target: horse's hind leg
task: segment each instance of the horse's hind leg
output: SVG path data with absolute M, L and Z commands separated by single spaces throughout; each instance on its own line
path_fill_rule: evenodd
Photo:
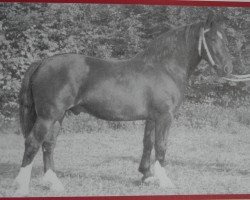
M 140 164 L 139 169 L 138 169 L 143 175 L 142 181 L 147 181 L 148 178 L 153 176 L 150 170 L 150 158 L 152 149 L 154 145 L 155 135 L 155 122 L 150 120 L 149 119 L 146 123 L 144 132 L 143 145 L 143 152 Z
M 54 170 L 54 162 L 53 155 L 54 149 L 56 145 L 57 135 L 58 137 L 59 132 L 61 127 L 59 123 L 56 122 L 51 129 L 50 133 L 47 135 L 46 136 L 42 145 L 43 156 L 44 168 L 44 172 L 46 173 L 49 169 Z
M 44 140 L 44 139 L 50 128 L 52 124 L 52 120 L 47 119 L 43 119 L 38 117 L 32 130 L 30 134 L 25 140 L 25 149 L 21 167 L 20 171 L 16 179 L 15 178 L 15 183 L 17 183 L 19 187 L 15 193 L 14 195 L 17 196 L 23 196 L 28 194 L 29 192 L 29 185 L 31 174 L 33 160 L 39 149 Z
M 172 113 L 168 112 L 167 112 L 158 117 L 156 121 L 156 125 L 155 142 L 155 154 L 156 160 L 154 168 L 154 175 L 160 182 L 160 186 L 162 187 L 171 188 L 175 188 L 174 184 L 171 181 L 167 176 L 164 168 L 165 164 L 166 166 L 165 157 L 167 146 L 167 137 L 168 139 L 169 131 L 170 127 L 173 120 Z
M 57 137 L 59 133 L 61 126 L 58 122 L 56 122 L 50 132 L 45 139 L 42 145 L 43 157 L 44 166 L 44 170 L 45 176 L 44 174 L 43 181 L 44 183 L 48 183 L 51 189 L 54 191 L 60 192 L 64 190 L 64 187 L 60 180 L 57 177 L 54 171 L 55 171 L 53 153 L 54 155 L 54 150 L 56 143 Z

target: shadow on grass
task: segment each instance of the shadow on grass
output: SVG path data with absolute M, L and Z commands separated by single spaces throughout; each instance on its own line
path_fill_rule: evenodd
M 17 176 L 21 166 L 21 162 L 20 164 L 14 163 L 0 163 L 0 180 L 8 178 L 10 178 L 14 180 L 15 177 Z M 37 177 L 43 173 L 43 168 L 39 166 L 40 167 L 33 167 L 32 170 L 32 177 Z
M 245 176 L 246 175 L 250 175 L 250 171 L 246 169 L 237 169 L 237 166 L 232 164 L 219 162 L 213 163 L 200 163 L 189 160 L 190 161 L 184 161 L 176 160 L 170 159 L 172 160 L 168 160 L 167 163 L 169 165 L 180 167 L 188 167 L 193 169 L 206 171 L 217 172 L 222 172 L 238 174 Z
M 109 174 L 111 175 L 100 175 L 100 178 L 104 181 L 110 181 L 121 184 L 122 185 L 129 185 L 131 184 L 135 186 L 140 186 L 142 183 L 140 179 L 138 180 L 137 180 L 134 178 L 125 178 L 127 177 L 120 175 L 122 176 L 117 175 L 113 175 Z
M 104 181 L 116 183 L 120 185 L 126 185 L 139 186 L 142 184 L 141 179 L 137 179 L 135 175 L 134 179 L 133 177 L 128 177 L 123 174 L 122 172 L 122 170 L 120 175 L 114 174 L 109 173 L 107 169 L 107 172 L 100 172 L 100 174 L 96 173 L 93 174 L 91 173 L 84 172 L 84 168 L 81 168 L 81 170 L 72 170 L 68 169 L 63 171 L 57 171 L 57 174 L 59 179 L 64 178 L 77 179 L 75 180 L 84 179 L 99 180 Z
M 139 168 L 140 158 L 131 156 L 112 156 L 114 157 L 110 157 L 99 163 L 91 165 L 93 167 L 99 167 L 103 165 L 108 164 L 114 163 L 118 161 L 126 161 L 131 162 L 138 165 Z M 141 179 L 137 180 L 130 178 L 124 178 L 123 176 L 111 175 L 101 175 L 102 180 L 113 181 L 123 184 L 124 183 L 131 183 L 136 186 L 140 186 L 142 183 Z M 136 168 L 135 170 L 137 170 Z
M 102 161 L 98 163 L 92 164 L 90 165 L 93 167 L 101 167 L 102 165 L 109 164 L 113 162 L 122 161 L 128 161 L 139 165 L 140 159 L 132 156 L 113 156 L 111 157 L 111 156 Z
M 71 170 L 73 171 L 68 170 L 63 172 L 62 171 L 58 171 L 57 173 L 59 178 L 61 178 L 80 179 L 84 178 L 85 179 L 99 179 L 99 178 L 103 181 L 111 181 L 120 184 L 124 185 L 125 184 L 131 183 L 135 186 L 139 186 L 141 184 L 141 180 L 137 180 L 134 178 L 128 178 L 125 176 L 121 174 L 121 175 L 108 174 L 108 171 L 107 174 L 102 173 L 98 175 L 94 174 L 89 174 L 85 172 L 84 172 L 84 169 L 82 169 L 83 171 L 77 171 L 78 172 Z

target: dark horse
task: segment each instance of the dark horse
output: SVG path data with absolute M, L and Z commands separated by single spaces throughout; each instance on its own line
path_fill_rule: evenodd
M 173 120 L 173 115 L 181 104 L 187 79 L 203 58 L 214 68 L 219 77 L 224 77 L 232 72 L 232 63 L 226 46 L 227 42 L 225 33 L 221 25 L 221 21 L 216 19 L 213 15 L 209 15 L 207 20 L 171 30 L 155 39 L 145 50 L 129 60 L 115 61 L 98 59 L 77 54 L 65 54 L 53 56 L 33 64 L 26 73 L 21 87 L 20 98 L 20 118 L 21 126 L 25 139 L 25 150 L 20 171 L 16 179 L 19 186 L 16 192 L 17 195 L 26 195 L 29 191 L 29 183 L 33 159 L 42 145 L 45 176 L 44 179 L 51 183 L 52 189 L 62 190 L 63 186 L 54 172 L 53 152 L 55 145 L 57 134 L 54 127 L 61 124 L 67 110 L 76 114 L 86 112 L 104 120 L 123 121 L 146 120 L 143 144 L 143 151 L 139 169 L 143 176 L 142 181 L 147 180 L 155 175 L 159 180 L 162 186 L 169 187 L 171 184 L 164 172 L 166 147 L 170 126 Z M 155 157 L 156 161 L 154 173 L 150 171 L 150 157 L 153 146 L 155 150 Z

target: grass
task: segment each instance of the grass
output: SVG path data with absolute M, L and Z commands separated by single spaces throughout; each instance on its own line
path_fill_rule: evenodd
M 36 156 L 32 173 L 31 188 L 31 196 L 59 196 L 118 195 L 188 194 L 241 194 L 250 193 L 250 141 L 249 126 L 250 112 L 244 107 L 232 109 L 219 107 L 207 104 L 194 104 L 186 103 L 181 109 L 171 130 L 166 158 L 168 163 L 166 167 L 167 174 L 178 188 L 170 190 L 161 189 L 156 185 L 145 185 L 140 182 L 141 175 L 137 170 L 141 158 L 143 130 L 142 122 L 133 123 L 129 122 L 116 125 L 97 120 L 85 115 L 68 117 L 64 122 L 63 129 L 59 137 L 55 153 L 55 162 L 58 176 L 65 186 L 66 190 L 61 194 L 52 193 L 46 186 L 41 185 L 40 180 L 43 175 L 42 157 L 41 152 Z M 10 196 L 13 192 L 12 182 L 18 172 L 20 165 L 24 147 L 22 135 L 2 133 L 0 143 L 0 196 Z M 114 130 L 118 126 L 120 130 Z M 154 159 L 152 156 L 152 164 Z

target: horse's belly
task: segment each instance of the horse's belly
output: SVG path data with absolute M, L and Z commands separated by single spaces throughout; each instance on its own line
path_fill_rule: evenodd
M 110 108 L 109 106 L 101 104 L 100 105 L 96 104 L 94 105 L 88 105 L 83 107 L 88 111 L 89 115 L 90 114 L 101 119 L 107 120 L 110 121 L 127 121 L 142 120 L 146 118 L 146 112 L 140 112 L 136 111 L 130 105 L 122 106 L 118 109 Z
M 141 120 L 146 118 L 148 109 L 146 101 L 147 102 L 142 90 L 134 90 L 136 89 L 129 90 L 125 90 L 122 88 L 117 88 L 113 87 L 109 88 L 104 88 L 100 87 L 99 89 L 87 92 L 84 97 L 82 103 L 83 101 L 83 107 L 91 114 L 99 118 L 107 120 L 121 121 L 124 120 L 124 121 Z

